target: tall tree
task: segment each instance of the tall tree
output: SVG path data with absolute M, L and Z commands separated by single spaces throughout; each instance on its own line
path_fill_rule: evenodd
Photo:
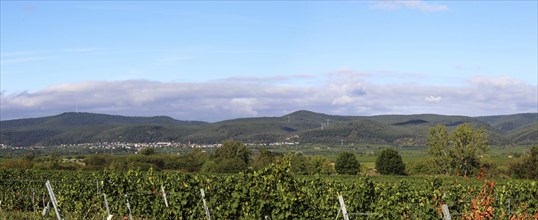
M 338 156 L 335 163 L 335 169 L 337 173 L 342 174 L 356 175 L 358 173 L 360 166 L 360 164 L 353 153 L 347 152 L 343 152 L 338 155 Z
M 426 141 L 428 148 L 428 153 L 433 156 L 434 168 L 436 173 L 441 173 L 444 171 L 445 174 L 451 174 L 451 168 L 450 166 L 452 158 L 450 157 L 449 136 L 447 127 L 439 124 L 434 127 L 430 129 Z
M 486 137 L 485 128 L 474 129 L 467 123 L 458 126 L 449 136 L 446 126 L 438 125 L 430 130 L 426 141 L 428 148 L 428 153 L 433 156 L 437 173 L 453 174 L 466 176 L 467 175 L 471 175 L 480 168 L 480 154 L 484 153 L 488 147 L 488 143 Z

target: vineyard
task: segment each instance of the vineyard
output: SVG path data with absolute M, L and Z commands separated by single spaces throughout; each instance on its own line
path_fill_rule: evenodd
M 43 219 L 42 215 L 48 209 L 50 198 L 44 182 L 50 180 L 60 213 L 66 219 L 106 219 L 107 211 L 117 219 L 124 219 L 131 215 L 133 219 L 207 219 L 209 214 L 212 219 L 329 219 L 342 218 L 338 196 L 342 195 L 350 219 L 439 219 L 443 217 L 441 206 L 446 203 L 453 219 L 479 219 L 493 216 L 496 219 L 538 219 L 538 187 L 535 181 L 511 180 L 504 180 L 497 183 L 457 178 L 416 177 L 404 178 L 382 177 L 389 179 L 384 181 L 377 178 L 365 177 L 348 177 L 342 178 L 326 176 L 304 177 L 293 176 L 289 171 L 289 160 L 279 165 L 272 165 L 261 171 L 231 175 L 207 175 L 131 170 L 125 172 L 115 171 L 89 172 L 71 172 L 0 169 L 0 219 Z M 47 215 L 47 219 L 56 219 L 54 209 Z M 202 200 L 201 188 L 206 193 Z

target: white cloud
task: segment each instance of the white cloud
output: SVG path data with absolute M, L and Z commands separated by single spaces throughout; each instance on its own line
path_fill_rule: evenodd
M 226 108 L 233 113 L 237 113 L 248 116 L 258 116 L 258 112 L 253 108 L 256 108 L 257 103 L 257 99 L 255 98 L 232 98 L 230 101 L 230 105 Z
M 220 79 L 216 80 L 216 82 L 230 82 L 235 83 L 239 82 L 252 83 L 260 83 L 275 82 L 279 82 L 297 80 L 307 80 L 316 78 L 316 76 L 312 74 L 295 74 L 291 75 L 283 75 L 265 76 L 261 77 L 257 76 L 237 77 L 232 77 Z
M 2 120 L 25 117 L 34 117 L 52 115 L 75 110 L 77 105 L 79 111 L 126 115 L 168 115 L 177 119 L 215 121 L 233 118 L 259 116 L 277 116 L 303 109 L 330 114 L 359 115 L 432 113 L 456 115 L 482 115 L 507 114 L 525 112 L 537 112 L 538 98 L 536 85 L 532 85 L 506 77 L 493 78 L 481 77 L 470 79 L 468 84 L 457 86 L 433 86 L 399 83 L 373 83 L 355 74 L 345 74 L 341 75 L 327 74 L 328 80 L 322 85 L 301 84 L 299 85 L 261 81 L 254 83 L 248 81 L 216 81 L 201 83 L 162 82 L 142 80 L 102 81 L 91 81 L 51 86 L 35 92 L 8 93 L 4 91 L 1 93 L 0 106 Z
M 471 79 L 470 78 L 470 82 L 477 85 L 489 87 L 489 86 L 496 87 L 510 87 L 515 86 L 523 83 L 519 81 L 506 76 L 502 76 L 493 78 L 490 78 L 482 76 L 478 76 Z
M 334 105 L 348 105 L 353 103 L 357 101 L 356 98 L 347 95 L 343 95 L 343 96 L 335 98 L 332 102 L 331 104 Z
M 378 9 L 393 11 L 393 10 L 406 9 L 418 10 L 422 12 L 431 12 L 446 11 L 450 10 L 448 6 L 443 5 L 439 5 L 423 2 L 425 1 L 417 0 L 396 0 L 392 1 L 388 0 L 379 0 L 374 3 L 373 8 Z
M 441 96 L 435 96 L 429 95 L 431 96 L 428 96 L 424 99 L 428 102 L 439 102 L 443 99 L 442 98 Z

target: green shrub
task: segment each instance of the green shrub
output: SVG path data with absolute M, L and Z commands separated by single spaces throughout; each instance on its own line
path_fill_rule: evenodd
M 375 165 L 377 170 L 380 174 L 387 175 L 405 175 L 405 164 L 404 164 L 401 156 L 397 150 L 393 149 L 384 149 L 377 158 L 376 161 Z
M 343 152 L 338 155 L 338 156 L 335 163 L 335 169 L 338 174 L 343 174 L 356 175 L 358 172 L 360 168 L 360 164 L 353 153 L 347 152 Z

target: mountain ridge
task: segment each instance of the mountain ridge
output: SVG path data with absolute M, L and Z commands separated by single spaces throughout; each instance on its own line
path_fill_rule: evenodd
M 16 146 L 51 145 L 96 142 L 149 142 L 166 141 L 208 143 L 218 143 L 228 139 L 232 139 L 252 143 L 263 143 L 280 142 L 293 140 L 304 143 L 339 143 L 344 140 L 348 143 L 359 144 L 376 144 L 380 143 L 400 146 L 411 145 L 424 145 L 425 137 L 429 128 L 437 124 L 442 124 L 452 129 L 461 124 L 468 123 L 475 127 L 482 127 L 488 130 L 490 143 L 506 145 L 513 144 L 538 144 L 538 113 L 523 113 L 507 115 L 481 116 L 477 117 L 428 114 L 399 115 L 351 116 L 331 115 L 304 110 L 300 110 L 278 117 L 258 117 L 231 119 L 212 123 L 200 121 L 185 121 L 174 119 L 168 116 L 141 117 L 87 113 L 66 112 L 58 115 L 43 117 L 0 121 L 0 144 Z

